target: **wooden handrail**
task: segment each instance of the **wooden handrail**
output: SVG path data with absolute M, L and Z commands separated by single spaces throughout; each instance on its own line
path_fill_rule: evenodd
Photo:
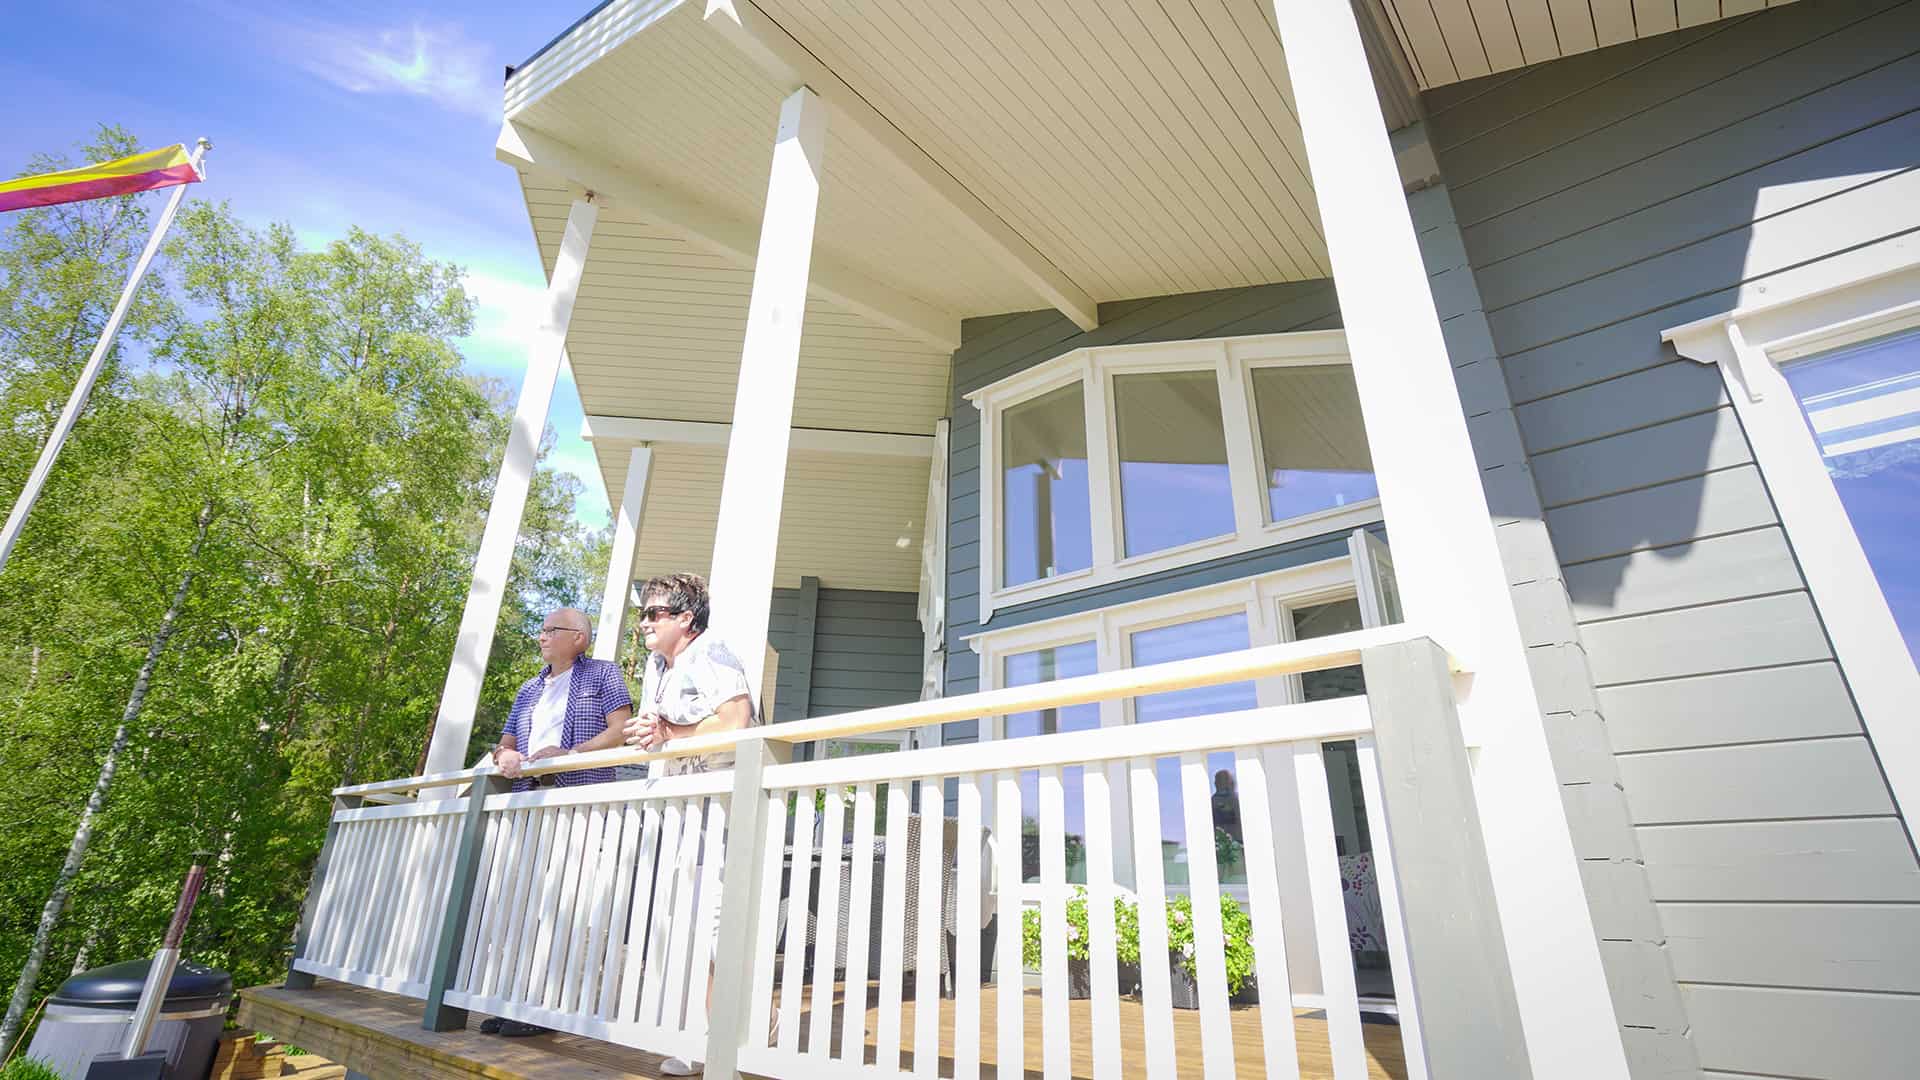
M 1394 625 L 1120 670 L 751 728 L 747 730 L 675 740 L 659 751 L 623 748 L 569 755 L 523 766 L 522 775 L 530 777 L 729 751 L 759 741 L 799 743 L 913 729 L 946 722 L 1040 710 L 1282 675 L 1290 675 L 1357 665 L 1364 650 L 1418 640 L 1430 636 L 1407 624 Z M 467 784 L 496 770 L 481 767 L 336 788 L 333 795 L 363 797 Z

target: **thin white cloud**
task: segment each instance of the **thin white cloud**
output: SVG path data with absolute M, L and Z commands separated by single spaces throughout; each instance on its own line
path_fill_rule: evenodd
M 388 25 L 356 25 L 296 14 L 268 14 L 215 0 L 201 5 L 218 15 L 250 26 L 262 41 L 272 43 L 284 60 L 320 79 L 355 94 L 423 97 L 448 110 L 497 120 L 503 107 L 499 69 L 489 45 L 469 37 L 457 22 L 420 20 Z

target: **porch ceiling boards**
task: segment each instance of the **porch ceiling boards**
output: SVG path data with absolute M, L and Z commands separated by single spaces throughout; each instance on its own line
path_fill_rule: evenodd
M 913 592 L 918 589 L 929 467 L 928 459 L 795 450 L 789 458 L 775 569 L 775 587 L 798 588 L 802 576 L 816 576 L 837 587 Z M 725 458 L 724 446 L 655 444 L 650 494 L 634 557 L 635 580 L 676 570 L 709 573 Z M 596 439 L 595 450 L 610 492 L 623 490 L 629 459 L 627 444 Z
M 1381 0 L 1422 89 L 1429 89 L 1777 6 L 1791 0 Z

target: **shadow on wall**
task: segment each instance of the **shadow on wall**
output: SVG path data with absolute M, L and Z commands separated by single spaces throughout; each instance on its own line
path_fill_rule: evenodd
M 1800 578 L 1717 368 L 1680 357 L 1658 338 L 1661 330 L 1761 299 L 1768 284 L 1804 274 L 1812 261 L 1913 229 L 1919 204 L 1920 60 L 1889 41 L 1920 31 L 1914 9 L 1867 2 L 1779 10 L 1612 48 L 1581 59 L 1457 87 L 1435 102 L 1430 126 L 1494 343 L 1501 357 L 1539 507 L 1530 506 L 1526 485 L 1488 484 L 1493 513 L 1505 518 L 1545 516 L 1579 621 L 1801 588 Z

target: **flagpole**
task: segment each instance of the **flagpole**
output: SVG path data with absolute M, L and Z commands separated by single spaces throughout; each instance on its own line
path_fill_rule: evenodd
M 134 267 L 93 351 L 22 491 L 19 495 L 0 533 L 0 572 L 5 565 L 56 459 L 87 400 L 116 337 L 129 312 L 134 298 L 185 195 L 188 184 L 175 186 L 150 238 Z M 202 136 L 189 160 L 197 173 L 211 143 Z

